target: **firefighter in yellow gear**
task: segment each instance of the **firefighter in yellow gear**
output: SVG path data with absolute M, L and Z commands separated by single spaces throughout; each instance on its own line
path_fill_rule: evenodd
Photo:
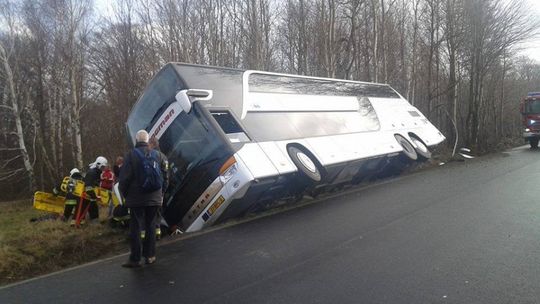
M 75 206 L 76 208 L 79 198 L 75 193 L 75 189 L 78 181 L 82 181 L 83 178 L 80 172 L 77 168 L 73 168 L 70 172 L 69 178 L 65 186 L 61 185 L 58 186 L 53 189 L 53 194 L 56 195 L 65 194 L 64 209 L 63 216 L 63 220 L 67 221 L 70 217 L 74 216 Z

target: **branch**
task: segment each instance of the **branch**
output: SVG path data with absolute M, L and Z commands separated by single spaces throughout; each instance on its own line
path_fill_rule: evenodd
M 49 159 L 48 154 L 43 143 L 43 140 L 40 136 L 38 145 L 41 147 L 42 153 L 41 152 L 42 159 L 45 165 L 48 170 L 47 171 L 52 179 L 54 179 L 54 167 Z
M 4 173 L 6 174 L 0 177 L 0 181 L 4 181 L 9 179 L 18 174 L 24 171 L 24 170 L 25 169 L 22 168 L 18 169 L 8 173 Z
M 0 167 L 3 169 L 5 169 L 10 163 L 19 158 L 23 156 L 19 154 L 19 155 L 16 156 L 10 159 L 6 160 L 4 164 Z
M 14 112 L 14 109 L 12 107 L 5 105 L 0 105 L 0 108 L 5 108 L 6 109 Z
M 80 113 L 89 103 L 90 105 L 90 100 L 88 99 L 84 102 L 81 101 L 81 106 L 76 109 L 77 113 Z M 103 86 L 95 96 L 97 97 L 98 96 L 104 91 L 104 87 Z
M 32 167 L 34 168 L 37 159 L 36 152 L 36 142 L 38 134 L 37 126 L 35 118 L 33 122 L 34 131 L 33 146 L 32 145 L 33 154 L 33 158 Z M 31 115 L 33 116 L 34 113 L 32 111 Z

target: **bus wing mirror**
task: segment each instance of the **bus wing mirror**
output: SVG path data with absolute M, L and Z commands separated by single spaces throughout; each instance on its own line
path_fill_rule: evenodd
M 180 106 L 185 113 L 189 113 L 190 112 L 192 107 L 191 102 L 187 94 L 187 90 L 181 90 L 175 95 L 176 102 L 178 102 Z
M 213 91 L 211 90 L 189 89 L 191 90 L 187 90 L 187 95 L 191 97 L 192 102 L 196 101 L 197 100 L 202 100 L 204 101 L 209 100 L 211 99 L 213 95 Z
M 190 113 L 192 106 L 192 102 L 199 100 L 211 100 L 213 93 L 211 90 L 205 90 L 191 89 L 189 90 L 182 90 L 177 93 L 175 97 L 176 100 L 179 104 L 182 109 L 185 113 Z

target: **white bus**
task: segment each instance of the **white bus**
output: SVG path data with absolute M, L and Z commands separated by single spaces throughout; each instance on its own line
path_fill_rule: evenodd
M 388 85 L 344 80 L 312 77 L 177 63 L 169 63 L 154 77 L 132 109 L 127 122 L 127 132 L 132 144 L 137 130 L 145 129 L 159 140 L 161 151 L 167 155 L 171 168 L 171 181 L 164 200 L 163 216 L 168 225 L 190 233 L 222 221 L 263 208 L 271 202 L 286 197 L 300 197 L 307 191 L 361 180 L 385 168 L 387 164 L 404 158 L 414 161 L 431 157 L 429 148 L 442 142 L 445 138 L 426 118 L 423 114 Z

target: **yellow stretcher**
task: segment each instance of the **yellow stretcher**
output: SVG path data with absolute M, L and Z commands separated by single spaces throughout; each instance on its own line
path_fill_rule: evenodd
M 51 193 L 37 191 L 34 195 L 34 200 L 33 205 L 35 209 L 54 213 L 63 214 L 65 197 L 63 196 L 56 196 Z M 115 207 L 120 204 L 117 196 L 112 193 L 113 192 L 99 187 L 95 187 L 94 191 L 96 195 L 98 204 L 104 206 L 108 206 L 110 200 Z M 72 193 L 79 198 L 84 194 L 84 188 L 85 190 L 84 182 L 77 180 L 75 188 Z M 65 177 L 60 187 L 63 192 L 67 192 L 67 184 L 69 181 L 69 177 Z
M 64 202 L 65 198 L 62 196 L 56 196 L 51 193 L 41 192 L 37 191 L 39 192 L 35 192 L 34 197 L 33 205 L 35 209 L 54 213 L 63 214 L 64 208 Z
M 100 205 L 107 206 L 109 205 L 109 200 L 112 200 L 112 203 L 115 208 L 118 204 L 119 206 L 119 201 L 116 195 L 112 193 L 112 191 L 103 188 L 97 187 L 94 190 L 98 199 L 98 202 Z

